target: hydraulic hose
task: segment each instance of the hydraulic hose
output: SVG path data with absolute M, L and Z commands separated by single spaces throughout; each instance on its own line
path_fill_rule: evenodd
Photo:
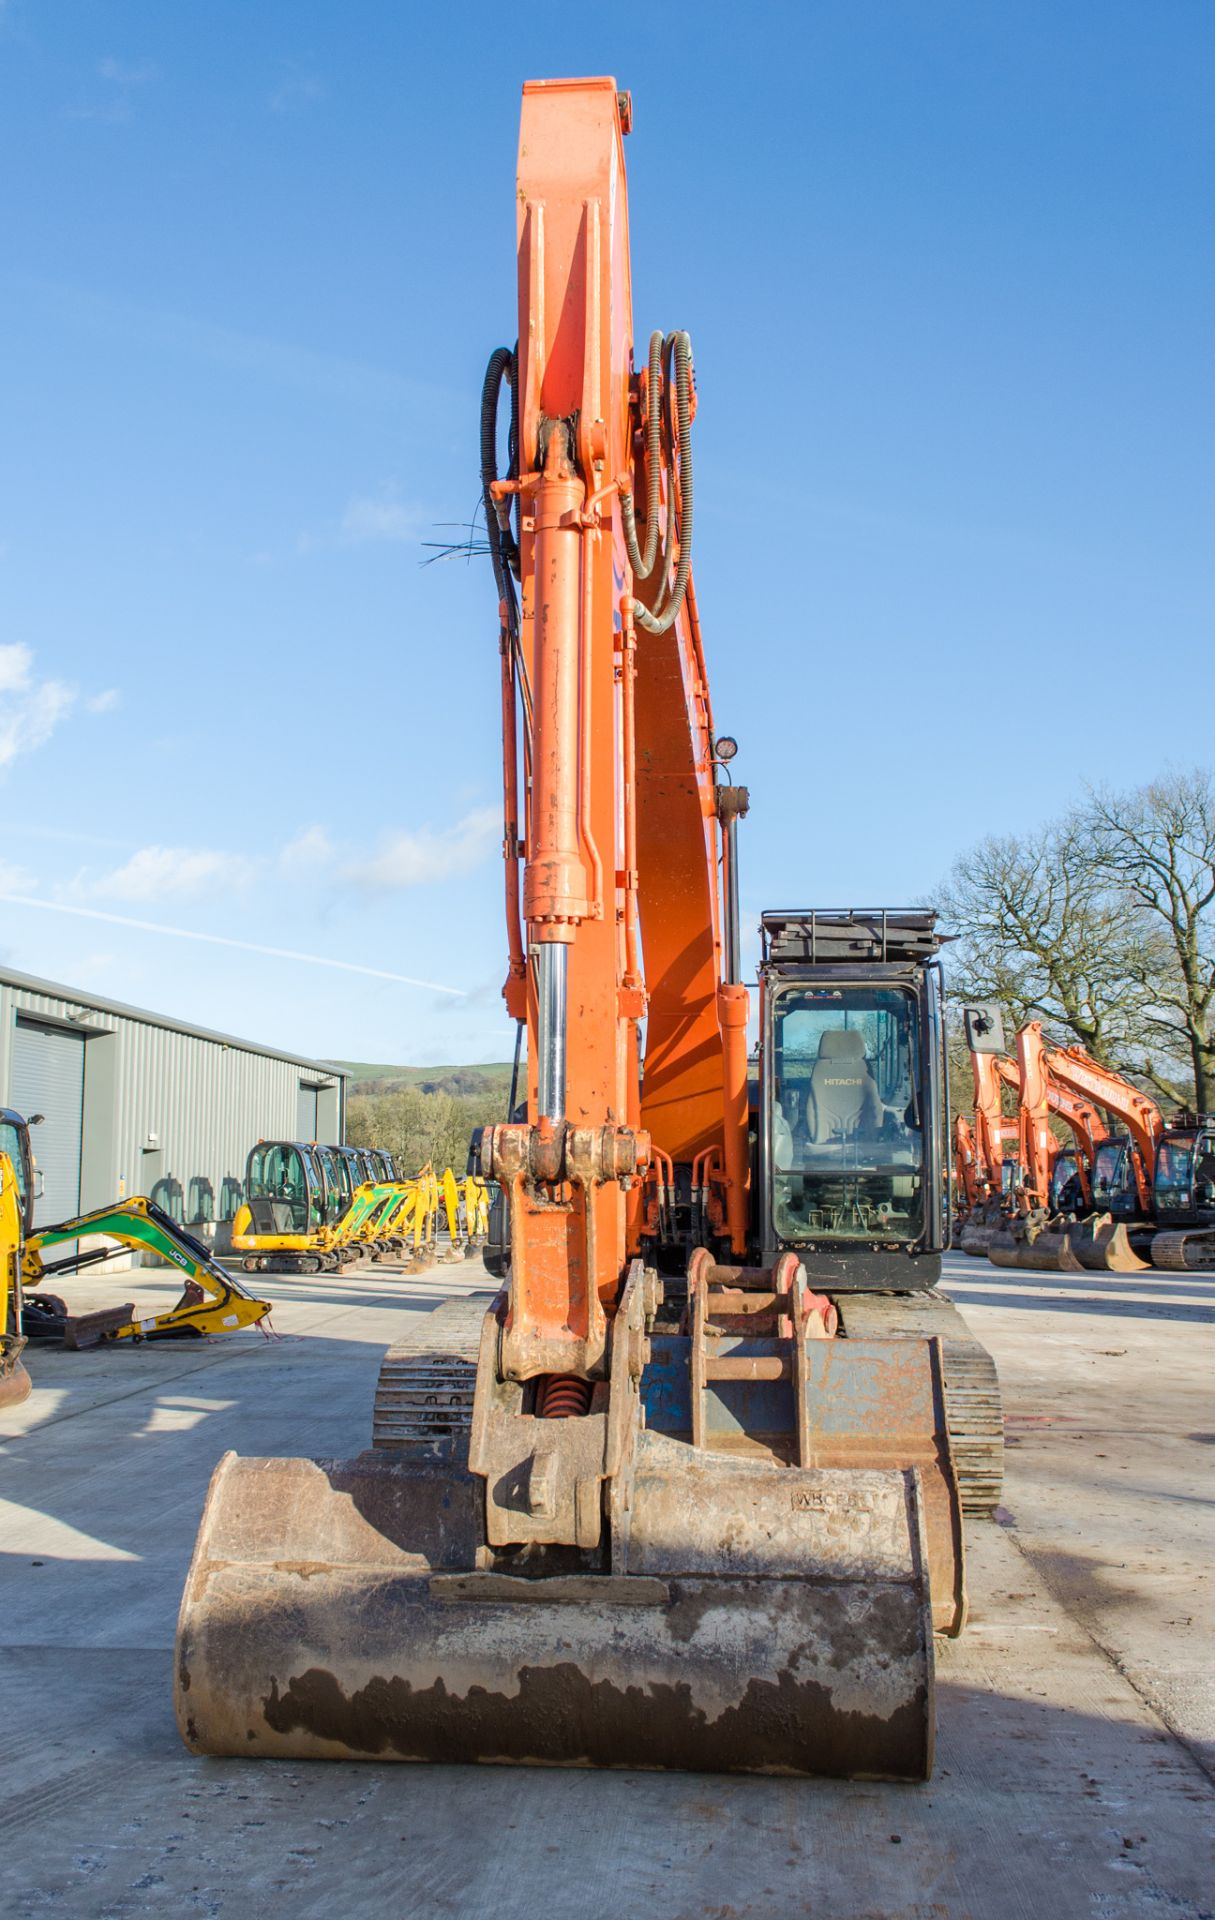
M 658 330 L 651 334 L 649 346 L 647 401 L 647 537 L 644 557 L 638 547 L 634 504 L 631 494 L 622 495 L 622 520 L 630 566 L 638 579 L 647 579 L 652 572 L 657 555 L 661 467 L 661 383 L 663 367 L 663 336 Z
M 482 488 L 487 536 L 498 594 L 507 611 L 507 622 L 513 640 L 517 640 L 519 629 L 518 603 L 515 585 L 519 562 L 518 549 L 512 534 L 501 527 L 490 488 L 497 479 L 497 420 L 502 381 L 508 380 L 512 390 L 512 411 L 509 456 L 512 472 L 516 461 L 517 409 L 514 393 L 516 385 L 516 356 L 510 348 L 500 347 L 491 354 L 483 382 L 480 427 Z
M 691 442 L 691 398 L 692 358 L 689 334 L 678 330 L 663 341 L 662 356 L 666 397 L 674 389 L 676 424 L 675 436 L 670 435 L 669 417 L 662 451 L 667 480 L 667 520 L 663 544 L 661 581 L 652 610 L 635 602 L 634 620 L 641 629 L 657 635 L 667 631 L 677 617 L 685 600 L 692 560 L 694 499 Z M 657 509 L 655 505 L 647 531 L 647 554 L 657 542 Z M 630 561 L 639 580 L 646 578 L 653 568 L 640 569 L 634 560 L 635 537 L 629 545 Z M 671 578 L 671 555 L 677 537 L 680 551 L 673 582 Z M 631 502 L 626 494 L 622 501 L 622 518 L 627 532 Z M 650 427 L 659 412 L 651 383 Z M 651 459 L 650 492 L 656 491 L 657 464 Z M 676 465 L 673 437 L 678 439 L 678 460 Z

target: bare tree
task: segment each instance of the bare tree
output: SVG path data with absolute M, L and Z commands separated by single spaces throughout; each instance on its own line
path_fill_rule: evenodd
M 1072 815 L 1032 836 L 990 838 L 959 858 L 937 901 L 945 928 L 958 936 L 949 953 L 954 990 L 968 997 L 996 1000 L 1014 1029 L 1029 1018 L 1041 1018 L 1054 1031 L 1075 1039 L 1099 1060 L 1110 1065 L 1126 1064 L 1136 1052 L 1145 958 L 1142 927 L 1125 912 L 1094 865 L 1089 837 L 1080 818 Z
M 1093 871 L 1100 884 L 1123 901 L 1144 933 L 1138 984 L 1142 1033 L 1168 1059 L 1183 1056 L 1191 1066 L 1195 1105 L 1208 1112 L 1215 1104 L 1215 796 L 1210 773 L 1200 769 L 1153 782 L 1125 794 L 1097 793 L 1091 797 L 1083 820 L 1093 849 Z

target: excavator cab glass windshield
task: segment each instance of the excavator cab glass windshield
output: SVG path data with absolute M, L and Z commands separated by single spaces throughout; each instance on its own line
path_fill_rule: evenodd
M 1094 1161 L 1093 1178 L 1093 1201 L 1098 1209 L 1108 1209 L 1122 1203 L 1124 1207 L 1135 1200 L 1136 1188 L 1130 1142 L 1124 1138 L 1112 1138 L 1099 1145 Z
M 1055 1157 L 1051 1172 L 1050 1203 L 1052 1210 L 1072 1211 L 1082 1203 L 1083 1191 L 1079 1168 L 1079 1157 L 1073 1149 L 1062 1149 Z
M 250 1152 L 246 1182 L 246 1198 L 250 1201 L 265 1200 L 275 1203 L 276 1223 L 280 1231 L 306 1233 L 320 1224 L 318 1198 L 305 1155 L 307 1150 L 293 1143 L 271 1142 L 258 1145 Z
M 1164 1136 L 1159 1145 L 1155 1171 L 1155 1205 L 1159 1213 L 1185 1211 L 1195 1208 L 1210 1209 L 1215 1203 L 1215 1132 L 1206 1131 L 1197 1134 L 1185 1133 Z
M 331 1223 L 341 1216 L 350 1198 L 350 1187 L 347 1170 L 335 1149 L 329 1146 L 323 1146 L 316 1149 L 324 1181 L 326 1221 Z
M 772 1118 L 773 1215 L 777 1234 L 786 1242 L 837 1240 L 912 1241 L 923 1230 L 923 1126 L 919 1090 L 919 1008 L 915 994 L 899 987 L 858 986 L 790 987 L 779 994 L 774 1009 L 775 1068 Z
M 0 1152 L 7 1156 L 11 1164 L 17 1188 L 21 1212 L 27 1231 L 32 1227 L 32 1182 L 27 1161 L 28 1147 L 26 1138 L 13 1120 L 0 1117 Z

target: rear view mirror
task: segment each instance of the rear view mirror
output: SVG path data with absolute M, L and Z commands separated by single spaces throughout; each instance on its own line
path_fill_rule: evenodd
M 964 1009 L 964 1019 L 967 1044 L 970 1052 L 980 1054 L 1002 1054 L 1006 1052 L 1002 1015 L 999 1005 L 992 1002 L 967 1004 Z

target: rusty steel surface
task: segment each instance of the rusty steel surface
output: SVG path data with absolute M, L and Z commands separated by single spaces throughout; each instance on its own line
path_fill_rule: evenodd
M 1040 1216 L 1013 1215 L 1005 1218 L 990 1236 L 987 1248 L 988 1259 L 996 1266 L 1031 1270 L 1042 1267 L 1054 1270 L 1079 1271 L 1081 1263 L 1072 1245 L 1071 1234 L 1074 1223 L 1067 1221 L 1052 1221 Z
M 31 1379 L 20 1357 L 26 1341 L 14 1336 L 0 1336 L 0 1409 L 13 1407 L 22 1403 L 31 1393 Z
M 1073 1225 L 1068 1232 L 1069 1246 L 1081 1270 L 1138 1273 L 1148 1271 L 1150 1263 L 1140 1258 L 1133 1250 L 1126 1225 L 1115 1221 L 1108 1215 L 1095 1215 Z
M 532 1580 L 450 1565 L 469 1545 L 464 1514 L 445 1511 L 439 1476 L 379 1463 L 258 1462 L 226 1457 L 212 1483 L 180 1614 L 174 1698 L 182 1737 L 198 1753 L 294 1758 L 514 1762 L 922 1779 L 931 1771 L 933 1735 L 933 1655 L 918 1537 L 892 1526 L 888 1545 L 851 1560 L 838 1579 L 821 1570 L 806 1578 L 592 1575 Z M 831 1506 L 790 1508 L 804 1526 L 829 1526 Z M 874 1475 L 872 1498 L 890 1500 Z
M 935 1630 L 955 1636 L 963 1628 L 966 1612 L 963 1533 L 960 1496 L 948 1432 L 940 1341 L 934 1338 L 878 1340 L 848 1339 L 807 1343 L 808 1383 L 802 1463 L 831 1469 L 918 1470 L 931 1585 Z
M 963 1513 L 989 1515 L 1000 1500 L 1003 1477 L 1003 1425 L 1001 1387 L 993 1359 L 973 1334 L 953 1302 L 933 1290 L 911 1294 L 847 1295 L 840 1300 L 844 1336 L 890 1339 L 938 1337 L 941 1344 L 945 1412 L 951 1452 Z

